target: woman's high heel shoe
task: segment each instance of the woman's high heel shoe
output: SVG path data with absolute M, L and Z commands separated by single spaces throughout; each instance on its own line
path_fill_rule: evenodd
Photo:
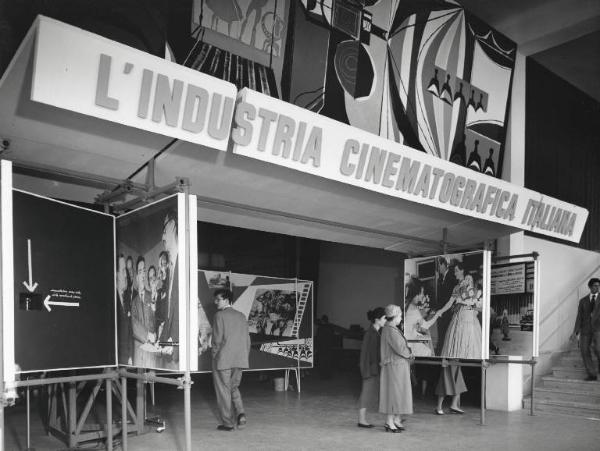
M 384 424 L 385 432 L 400 433 L 401 431 L 401 430 L 394 427 L 395 428 L 393 428 L 387 424 Z
M 404 428 L 403 424 L 399 424 L 395 422 L 394 423 L 397 429 L 401 432 L 405 430 L 405 426 Z

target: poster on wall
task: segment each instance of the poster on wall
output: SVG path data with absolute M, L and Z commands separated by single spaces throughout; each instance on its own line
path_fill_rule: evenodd
M 312 319 L 312 282 L 300 280 L 277 278 L 235 273 L 201 270 L 198 277 L 198 320 L 199 326 L 198 371 L 211 371 L 211 323 L 216 310 L 213 300 L 215 290 L 223 288 L 231 289 L 233 296 L 233 308 L 243 313 L 248 321 L 248 329 L 251 339 L 251 349 L 249 359 L 250 369 L 275 369 L 297 367 L 312 367 L 313 361 Z
M 116 219 L 117 235 L 116 257 L 117 271 L 117 335 L 119 364 L 150 369 L 175 370 L 186 370 L 185 357 L 187 350 L 186 317 L 187 301 L 186 284 L 187 259 L 185 241 L 185 195 L 177 194 L 122 215 Z
M 487 322 L 489 299 L 489 274 L 490 256 L 488 251 L 441 255 L 437 256 L 405 260 L 404 333 L 415 355 L 419 357 L 436 357 L 480 360 L 488 357 L 488 329 Z
M 15 336 L 5 329 L 4 340 L 14 343 L 15 373 L 26 372 L 105 367 L 116 365 L 115 335 L 114 236 L 114 216 L 13 189 L 12 201 L 13 205 L 14 298 L 4 298 L 4 306 L 8 302 L 14 303 L 10 309 L 4 308 L 5 315 L 12 311 L 14 315 L 9 321 Z
M 521 356 L 527 358 L 538 355 L 535 346 L 537 333 L 535 324 L 537 319 L 536 310 L 536 299 L 534 274 L 535 261 L 495 264 L 491 268 L 491 285 L 496 288 L 492 290 L 490 306 L 490 353 L 497 355 Z

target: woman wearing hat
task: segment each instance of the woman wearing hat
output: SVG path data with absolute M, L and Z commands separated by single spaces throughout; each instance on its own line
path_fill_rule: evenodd
M 381 332 L 381 367 L 379 412 L 387 414 L 387 419 L 384 427 L 386 432 L 398 433 L 404 430 L 401 415 L 413 414 L 412 392 L 410 376 L 410 362 L 414 357 L 403 334 L 397 327 L 402 319 L 402 310 L 398 305 L 390 304 L 384 309 L 387 321 Z

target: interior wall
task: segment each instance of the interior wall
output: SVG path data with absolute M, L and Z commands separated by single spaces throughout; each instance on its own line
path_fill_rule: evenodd
M 397 253 L 376 249 L 331 243 L 321 242 L 319 273 L 317 316 L 327 315 L 331 323 L 347 328 L 352 324 L 359 324 L 364 327 L 368 326 L 366 315 L 367 311 L 379 306 L 384 307 L 392 302 L 401 305 L 403 298 L 403 292 L 404 254 Z
M 538 252 L 540 256 L 540 292 L 541 296 L 540 317 L 540 352 L 551 352 L 563 350 L 568 344 L 568 340 L 573 330 L 579 299 L 589 293 L 587 283 L 590 277 L 600 277 L 600 253 L 585 250 L 529 236 L 524 237 L 525 252 Z
M 598 175 L 600 167 L 600 134 L 597 127 L 600 122 L 600 103 L 590 97 L 528 57 L 527 62 L 526 112 L 525 157 L 525 187 L 589 209 L 590 214 L 579 245 L 585 249 L 600 250 L 600 235 L 598 231 L 600 224 L 600 179 Z

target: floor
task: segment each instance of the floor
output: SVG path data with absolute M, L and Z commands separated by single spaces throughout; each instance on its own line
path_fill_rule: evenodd
M 246 429 L 229 432 L 216 431 L 217 421 L 214 414 L 215 404 L 211 381 L 207 375 L 195 375 L 192 393 L 192 449 L 197 450 L 304 450 L 327 449 L 363 450 L 408 449 L 462 450 L 473 449 L 500 450 L 598 450 L 600 446 L 600 421 L 546 414 L 531 416 L 525 411 L 510 412 L 486 411 L 486 426 L 480 426 L 480 411 L 475 402 L 463 403 L 465 415 L 448 414 L 440 417 L 433 414 L 434 400 L 429 396 L 414 401 L 415 414 L 405 420 L 406 430 L 403 434 L 384 433 L 382 414 L 370 414 L 369 419 L 378 426 L 371 430 L 357 428 L 355 404 L 360 382 L 356 375 L 348 372 L 338 373 L 330 380 L 320 380 L 314 372 L 303 378 L 302 393 L 273 391 L 272 372 L 266 381 L 260 381 L 257 373 L 246 373 L 242 388 L 248 421 Z M 156 387 L 157 408 L 149 409 L 149 415 L 158 414 L 166 420 L 166 430 L 160 434 L 152 430 L 140 436 L 129 436 L 128 451 L 148 450 L 184 450 L 183 392 L 172 387 Z M 19 406 L 6 409 L 5 450 L 26 450 L 25 408 L 22 402 Z M 38 416 L 32 417 L 31 447 L 37 450 L 66 450 L 66 446 L 55 438 L 45 435 Z M 91 444 L 86 449 L 103 449 L 102 446 Z M 122 448 L 115 443 L 115 449 Z

